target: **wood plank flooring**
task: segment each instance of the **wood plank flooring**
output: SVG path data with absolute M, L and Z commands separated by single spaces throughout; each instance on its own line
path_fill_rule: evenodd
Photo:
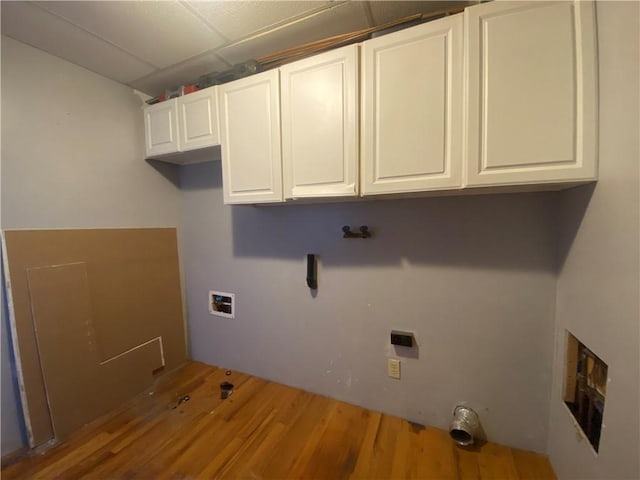
M 2 479 L 152 479 L 209 478 L 410 479 L 556 479 L 546 457 L 489 443 L 470 451 L 456 447 L 444 431 L 412 424 L 404 420 L 236 372 L 227 377 L 224 370 L 193 361 L 159 379 L 153 389 L 110 414 L 82 428 L 44 454 L 35 453 L 2 470 Z M 234 393 L 226 400 L 220 400 L 219 384 L 224 381 L 235 383 Z M 178 404 L 183 395 L 189 395 L 189 400 Z

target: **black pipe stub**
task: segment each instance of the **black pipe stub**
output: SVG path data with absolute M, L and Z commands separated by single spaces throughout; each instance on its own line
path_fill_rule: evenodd
M 228 382 L 221 382 L 220 387 L 221 399 L 225 399 L 229 397 L 233 392 L 234 385 L 232 383 Z

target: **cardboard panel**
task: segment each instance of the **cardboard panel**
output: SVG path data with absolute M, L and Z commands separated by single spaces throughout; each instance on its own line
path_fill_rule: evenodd
M 186 360 L 186 346 L 175 228 L 159 229 L 34 230 L 4 231 L 8 292 L 12 299 L 11 319 L 17 333 L 16 343 L 22 373 L 21 384 L 31 446 L 40 445 L 55 436 L 59 437 L 116 406 L 147 387 L 152 379 L 152 372 L 163 365 L 168 372 Z
M 151 385 L 153 378 L 152 371 L 164 366 L 159 339 L 128 351 L 110 361 L 102 362 L 98 353 L 96 333 L 93 326 L 89 284 L 85 262 L 73 264 L 28 269 L 27 273 L 34 325 L 45 386 L 55 437 L 60 438 L 108 411 L 139 391 L 140 387 L 146 388 Z

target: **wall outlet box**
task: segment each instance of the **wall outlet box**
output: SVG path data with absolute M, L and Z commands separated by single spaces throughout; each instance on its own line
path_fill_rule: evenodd
M 234 318 L 235 314 L 235 294 L 216 291 L 209 291 L 209 313 L 213 315 L 229 318 Z
M 391 333 L 391 344 L 400 346 L 409 347 L 413 347 L 414 344 L 413 339 L 413 332 L 406 332 L 402 331 L 392 330 Z

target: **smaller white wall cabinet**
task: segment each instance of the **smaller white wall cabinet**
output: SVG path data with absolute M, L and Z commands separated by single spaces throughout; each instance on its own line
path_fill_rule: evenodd
M 165 154 L 177 152 L 179 148 L 178 123 L 177 119 L 178 115 L 177 100 L 176 98 L 144 108 L 146 147 L 146 154 L 147 158 Z
M 177 98 L 178 113 L 180 137 L 180 150 L 185 151 L 208 147 L 220 144 L 219 134 L 217 96 L 217 91 L 216 87 L 210 87 L 199 91 L 188 94 Z
M 146 157 L 162 159 L 174 163 L 189 163 L 214 159 L 217 157 L 210 155 L 204 156 L 186 155 L 182 153 L 215 146 L 220 144 L 217 96 L 217 87 L 215 86 L 149 106 L 144 109 L 146 147 Z
M 223 194 L 225 204 L 261 203 L 283 202 L 280 115 L 279 74 L 278 70 L 271 70 L 219 86 L 222 151 Z
M 363 42 L 363 103 L 361 115 L 363 120 L 362 155 L 362 191 L 364 195 L 423 191 L 460 188 L 462 184 L 463 68 L 463 20 L 461 14 L 431 22 Z
M 569 2 L 491 2 L 467 8 L 465 12 L 468 98 L 467 105 L 466 173 L 468 186 L 536 184 L 595 180 L 597 176 L 597 88 L 595 18 L 594 3 L 585 1 Z
M 283 66 L 280 70 L 283 176 L 285 198 L 358 196 L 358 164 L 359 160 L 358 127 L 358 45 L 350 45 Z

